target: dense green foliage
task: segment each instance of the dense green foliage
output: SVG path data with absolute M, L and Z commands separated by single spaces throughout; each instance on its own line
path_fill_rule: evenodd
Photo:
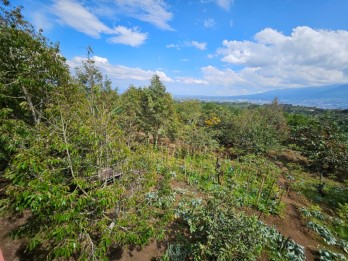
M 23 20 L 20 8 L 10 9 L 1 6 L 1 17 L 0 24 L 1 28 L 0 43 L 0 54 L 1 58 L 0 65 L 0 75 L 1 83 L 0 87 L 1 99 L 1 107 L 11 112 L 11 117 L 21 119 L 30 124 L 37 124 L 44 117 L 43 111 L 50 100 L 52 91 L 55 87 L 65 85 L 69 77 L 68 67 L 64 63 L 65 59 L 60 55 L 58 45 L 51 44 L 41 33 L 37 33 L 30 24 Z
M 214 200 L 210 200 L 204 204 L 199 201 L 195 200 L 179 206 L 177 214 L 182 220 L 191 236 L 180 244 L 187 245 L 187 256 L 191 256 L 195 260 L 254 260 L 259 255 L 266 240 L 260 232 L 260 227 L 256 218 L 250 218 L 241 213 L 237 215 L 232 205 L 225 202 Z
M 89 55 L 72 77 L 58 46 L 51 43 L 23 19 L 20 8 L 11 8 L 8 2 L 3 0 L 0 10 L 0 172 L 7 193 L 1 200 L 1 209 L 9 215 L 26 215 L 25 223 L 12 232 L 14 237 L 27 239 L 27 251 L 40 250 L 37 259 L 58 259 L 97 260 L 108 259 L 111 248 L 129 246 L 143 246 L 156 239 L 168 245 L 163 260 L 254 260 L 264 251 L 274 260 L 304 260 L 304 249 L 275 230 L 264 225 L 259 219 L 267 215 L 281 216 L 284 208 L 281 197 L 290 190 L 279 183 L 279 178 L 287 178 L 291 188 L 332 209 L 337 217 L 326 222 L 319 210 L 302 210 L 310 228 L 324 235 L 325 242 L 334 242 L 339 251 L 346 251 L 347 227 L 347 190 L 343 180 L 347 178 L 348 146 L 346 121 L 339 118 L 338 114 L 310 116 L 291 112 L 286 114 L 276 100 L 268 105 L 256 106 L 210 103 L 195 101 L 174 101 L 157 75 L 153 76 L 149 86 L 141 88 L 131 86 L 122 94 L 118 94 L 107 77 L 103 75 Z M 309 160 L 308 164 L 290 163 L 284 171 L 280 156 L 285 149 L 296 150 Z M 304 170 L 316 171 L 322 179 L 303 174 Z M 178 238 L 171 234 L 173 225 L 182 233 Z M 248 210 L 257 215 L 248 215 L 240 210 Z M 342 183 L 338 186 L 332 175 L 336 176 Z M 323 256 L 337 255 L 323 250 Z
M 0 88 L 0 113 L 1 117 L 0 122 L 0 169 L 4 168 L 7 164 L 10 157 L 24 141 L 22 139 L 29 135 L 31 126 L 39 123 L 46 118 L 44 111 L 51 100 L 51 92 L 58 86 L 64 86 L 69 80 L 69 70 L 65 63 L 65 59 L 60 55 L 58 45 L 51 44 L 41 33 L 37 33 L 30 24 L 23 19 L 20 8 L 10 8 L 5 5 L 7 1 L 4 1 L 4 5 L 0 7 Z
M 312 165 L 318 172 L 326 175 L 330 174 L 343 175 L 343 179 L 347 177 L 348 161 L 348 139 L 347 132 L 335 121 L 328 115 L 323 115 L 313 118 L 309 118 L 308 116 L 294 115 L 289 115 L 289 122 L 292 127 L 290 142 L 294 144 L 300 148 L 308 158 L 312 160 Z

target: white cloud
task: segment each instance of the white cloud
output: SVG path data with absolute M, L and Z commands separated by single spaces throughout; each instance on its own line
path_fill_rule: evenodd
M 166 45 L 166 48 L 174 48 L 178 50 L 180 50 L 182 48 L 188 47 L 192 47 L 196 48 L 200 50 L 206 50 L 207 46 L 207 43 L 205 42 L 191 41 L 187 41 L 182 44 L 170 44 Z
M 144 43 L 147 38 L 147 33 L 142 33 L 136 28 L 131 29 L 123 26 L 118 26 L 111 28 L 106 25 L 99 20 L 95 15 L 88 11 L 85 7 L 78 3 L 70 0 L 57 0 L 52 7 L 52 11 L 55 15 L 59 17 L 60 23 L 67 25 L 73 28 L 78 31 L 95 38 L 99 38 L 103 34 L 111 35 L 113 36 L 108 38 L 108 42 L 113 43 L 128 45 L 134 47 L 140 46 Z
M 47 32 L 48 31 L 53 28 L 53 23 L 50 19 L 45 13 L 43 10 L 39 10 L 41 11 L 34 12 L 32 15 L 33 21 L 34 26 L 39 29 L 41 29 Z
M 102 64 L 108 64 L 108 59 L 103 57 L 95 56 L 94 55 L 92 59 L 97 63 Z M 79 59 L 81 63 L 83 61 L 81 60 L 85 60 L 85 59 L 81 59 L 78 57 L 76 57 L 78 61 Z
M 142 21 L 150 23 L 158 27 L 165 30 L 174 30 L 168 23 L 172 19 L 173 15 L 171 12 L 167 11 L 167 6 L 163 0 L 114 0 L 118 8 L 121 8 L 122 13 L 125 13 L 130 16 Z
M 53 8 L 53 13 L 59 17 L 61 23 L 69 26 L 80 32 L 84 33 L 90 36 L 95 38 L 99 38 L 101 33 L 105 33 L 109 34 L 112 33 L 112 30 L 101 22 L 98 18 L 89 12 L 88 10 L 78 3 L 68 0 L 59 0 L 54 3 Z
M 129 45 L 133 47 L 135 47 L 139 46 L 143 44 L 147 38 L 147 34 L 145 33 L 138 32 L 136 28 L 132 30 L 123 26 L 118 26 L 114 28 L 114 32 L 118 34 L 117 36 L 109 38 L 108 41 L 114 43 Z
M 201 79 L 189 77 L 177 77 L 176 81 L 181 83 L 188 84 L 203 85 L 207 86 L 210 90 L 210 94 L 213 93 L 221 95 L 234 95 L 247 94 L 261 92 L 273 89 L 280 85 L 277 85 L 279 82 L 277 78 L 267 77 L 264 76 L 258 72 L 258 69 L 250 68 L 246 68 L 238 72 L 233 70 L 229 68 L 225 69 L 219 69 L 213 66 L 209 65 L 201 68 L 202 77 Z
M 121 65 L 114 65 L 109 62 L 107 58 L 97 56 L 91 57 L 95 62 L 96 66 L 101 69 L 102 72 L 107 74 L 113 82 L 113 83 L 117 85 L 119 81 L 123 81 L 126 80 L 130 82 L 134 80 L 144 82 L 144 83 L 149 82 L 154 74 L 157 74 L 163 82 L 173 82 L 173 79 L 167 76 L 164 72 L 158 70 L 152 71 L 154 70 L 144 70 L 140 68 L 129 67 Z M 82 61 L 87 59 L 83 57 L 77 56 L 72 59 L 73 60 L 68 61 L 68 65 L 72 68 L 81 65 Z
M 203 23 L 206 28 L 210 28 L 214 27 L 216 23 L 214 19 L 213 18 L 209 18 L 205 20 L 204 19 Z
M 213 2 L 219 6 L 220 7 L 227 11 L 229 11 L 232 4 L 233 4 L 234 0 L 202 0 L 199 2 L 204 3 L 208 3 Z
M 218 6 L 219 5 L 222 8 L 226 10 L 229 10 L 231 5 L 233 4 L 234 0 L 214 0 Z
M 217 55 L 221 57 L 221 60 L 229 64 L 243 66 L 242 70 L 233 73 L 227 70 L 219 71 L 214 71 L 216 75 L 222 74 L 231 79 L 236 79 L 237 76 L 250 84 L 256 82 L 259 86 L 290 87 L 321 85 L 341 83 L 348 83 L 348 31 L 339 31 L 317 30 L 304 26 L 294 28 L 291 35 L 287 36 L 273 29 L 267 28 L 256 34 L 253 41 L 232 41 L 224 40 L 221 48 L 217 50 Z
M 177 44 L 170 44 L 166 45 L 166 48 L 173 48 L 179 50 L 180 50 L 180 46 Z
M 208 81 L 200 79 L 196 79 L 192 77 L 177 77 L 176 80 L 177 82 L 187 84 L 193 84 L 208 85 L 209 83 Z
M 207 46 L 207 43 L 206 42 L 202 42 L 192 41 L 187 44 L 190 46 L 192 46 L 200 50 L 205 50 Z
M 207 67 L 202 67 L 201 70 L 203 75 L 203 79 L 211 83 L 211 84 L 222 85 L 232 85 L 244 82 L 242 78 L 237 73 L 230 69 L 222 70 L 220 70 L 212 66 L 205 66 Z

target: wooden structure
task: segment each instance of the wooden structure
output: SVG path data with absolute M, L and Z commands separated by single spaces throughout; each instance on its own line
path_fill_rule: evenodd
M 98 173 L 98 178 L 103 181 L 107 184 L 111 183 L 115 181 L 115 179 L 119 179 L 122 175 L 122 173 L 120 173 L 111 168 L 102 168 Z

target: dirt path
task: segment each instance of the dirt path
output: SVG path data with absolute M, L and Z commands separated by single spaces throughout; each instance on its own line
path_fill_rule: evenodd
M 26 218 L 25 216 L 21 217 L 12 217 L 14 218 L 4 217 L 0 218 L 0 246 L 4 260 L 7 261 L 11 261 L 30 260 L 25 257 L 24 246 L 24 240 L 13 240 L 10 235 L 10 232 L 17 227 L 25 222 Z M 0 260 L 1 261 L 1 257 Z
M 149 261 L 158 260 L 162 256 L 164 251 L 163 247 L 158 245 L 156 241 L 153 241 L 148 245 L 140 249 L 141 248 L 129 248 L 129 247 L 122 249 L 115 249 L 110 251 L 109 259 L 112 261 Z
M 305 249 L 306 256 L 306 260 L 315 260 L 315 253 L 320 246 L 317 236 L 311 231 L 306 227 L 306 223 L 301 216 L 300 208 L 308 208 L 310 205 L 309 201 L 303 196 L 296 193 L 297 192 L 289 191 L 289 193 L 284 193 L 282 200 L 285 206 L 283 217 L 271 216 L 264 217 L 263 220 L 267 225 L 272 225 L 276 227 L 278 231 L 284 235 L 285 237 L 289 237 L 298 244 L 302 245 Z M 278 183 L 279 187 L 287 188 L 289 186 L 289 182 L 283 176 L 287 173 L 287 169 L 283 167 L 283 175 L 279 178 Z

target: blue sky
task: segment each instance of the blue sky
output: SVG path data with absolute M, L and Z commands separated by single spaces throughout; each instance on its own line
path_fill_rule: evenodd
M 101 0 L 97 1 L 85 0 L 14 0 L 13 5 L 23 5 L 25 17 L 38 28 L 42 28 L 49 39 L 60 44 L 62 53 L 68 60 L 68 64 L 73 68 L 86 58 L 88 45 L 94 50 L 93 56 L 101 70 L 111 78 L 113 85 L 123 91 L 131 84 L 138 86 L 147 86 L 153 74 L 158 74 L 170 93 L 177 95 L 233 95 L 255 93 L 276 89 L 348 83 L 348 0 L 147 0 Z

